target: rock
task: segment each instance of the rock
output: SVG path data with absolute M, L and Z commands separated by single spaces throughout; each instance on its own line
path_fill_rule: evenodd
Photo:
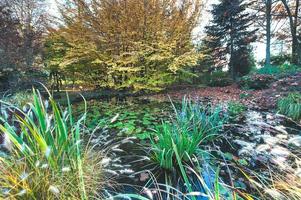
M 270 159 L 271 163 L 273 163 L 277 165 L 282 169 L 285 169 L 287 165 L 286 164 L 287 159 L 285 157 L 277 156 L 279 157 L 275 157 Z
M 254 150 L 253 147 L 248 146 L 246 147 L 245 147 L 238 151 L 238 155 L 241 156 L 252 156 Z
M 288 135 L 284 134 L 280 134 L 276 135 L 277 138 L 282 139 L 287 139 L 288 137 Z
M 301 177 L 301 168 L 298 168 L 295 173 L 295 175 L 299 177 L 300 179 Z
M 296 147 L 301 147 L 301 136 L 299 136 L 289 139 L 288 144 Z
M 270 150 L 271 146 L 267 144 L 260 144 L 262 145 L 258 145 L 256 148 L 256 152 L 260 152 L 258 153 L 262 152 L 265 152 L 269 150 Z
M 270 114 L 267 114 L 266 117 L 266 119 L 270 120 L 274 120 L 274 116 Z
M 267 144 L 272 146 L 276 144 L 280 141 L 279 138 L 271 136 L 266 136 L 268 137 L 263 138 L 264 142 Z
M 285 148 L 280 146 L 277 146 L 273 148 L 270 153 L 272 153 L 270 154 L 277 157 L 278 156 L 286 157 L 290 155 L 290 151 L 289 150 Z
M 284 126 L 276 126 L 274 127 L 275 129 L 276 130 L 282 133 L 282 134 L 286 134 L 287 135 L 288 134 L 287 131 L 286 131 Z
M 237 140 L 239 139 L 233 141 L 233 142 L 241 146 L 242 147 L 253 147 L 251 148 L 255 147 L 255 144 L 250 142 L 242 141 L 244 140 Z

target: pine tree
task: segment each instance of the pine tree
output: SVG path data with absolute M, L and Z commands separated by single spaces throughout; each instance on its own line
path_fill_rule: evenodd
M 212 55 L 214 63 L 214 67 L 219 68 L 228 67 L 230 74 L 233 80 L 236 80 L 238 76 L 244 75 L 248 73 L 254 63 L 252 57 L 251 58 L 252 49 L 250 44 L 256 40 L 255 30 L 250 30 L 253 22 L 252 17 L 246 10 L 250 4 L 243 0 L 220 0 L 218 4 L 214 4 L 212 11 L 213 18 L 210 25 L 206 27 L 206 31 L 207 35 L 203 42 L 208 52 Z

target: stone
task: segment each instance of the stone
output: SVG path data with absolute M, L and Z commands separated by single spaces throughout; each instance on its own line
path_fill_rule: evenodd
M 239 139 L 233 141 L 233 142 L 241 146 L 242 147 L 253 147 L 251 148 L 255 147 L 255 144 L 250 142 L 242 141 L 244 140 L 237 140 Z
M 282 169 L 285 169 L 287 167 L 286 163 L 287 159 L 284 157 L 280 156 L 276 157 L 270 159 L 271 163 L 273 163 L 277 165 Z
M 276 144 L 280 141 L 279 138 L 271 136 L 266 136 L 268 137 L 263 138 L 264 142 L 267 144 L 272 146 Z
M 288 137 L 288 135 L 284 134 L 280 134 L 276 135 L 277 138 L 282 139 L 287 139 Z
M 296 147 L 301 147 L 301 136 L 299 136 L 289 139 L 288 144 Z
M 290 155 L 290 151 L 289 150 L 285 148 L 280 146 L 277 146 L 273 148 L 270 153 L 271 153 L 271 155 L 275 156 L 279 156 L 286 157 Z
M 288 134 L 287 131 L 286 131 L 284 126 L 275 126 L 275 128 L 274 126 L 275 130 L 279 131 L 280 133 L 288 135 L 286 134 Z
M 267 144 L 260 144 L 262 145 L 258 145 L 256 148 L 256 152 L 260 152 L 259 153 L 268 151 L 269 149 L 270 151 L 271 146 Z

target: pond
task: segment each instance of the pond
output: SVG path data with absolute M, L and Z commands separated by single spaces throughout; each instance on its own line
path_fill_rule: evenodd
M 149 136 L 161 125 L 162 121 L 170 122 L 174 111 L 171 102 L 161 102 L 153 100 L 137 98 L 126 99 L 94 100 L 87 101 L 87 126 L 91 128 L 98 125 L 102 128 L 98 135 L 92 135 L 92 143 L 99 144 L 100 148 L 108 147 L 109 151 L 107 159 L 105 164 L 109 170 L 107 172 L 114 181 L 116 187 L 107 188 L 106 192 L 112 194 L 116 192 L 144 194 L 146 196 L 160 196 L 160 190 L 166 190 L 166 177 L 173 177 L 169 181 L 174 183 L 178 181 L 177 177 L 182 176 L 175 171 L 169 171 L 163 170 L 153 162 L 149 143 Z M 220 166 L 220 178 L 224 182 L 251 194 L 256 194 L 257 192 L 250 184 L 245 176 L 241 173 L 241 169 L 252 170 L 264 174 L 268 172 L 267 169 L 271 164 L 281 171 L 281 167 L 290 162 L 292 155 L 300 156 L 300 142 L 301 126 L 283 116 L 270 112 L 254 110 L 248 110 L 243 113 L 243 116 L 236 120 L 229 120 L 219 132 L 221 134 L 213 141 L 202 145 L 202 149 L 207 153 L 202 153 L 200 161 L 203 169 L 208 169 L 200 172 L 205 181 L 210 182 L 214 182 L 215 174 L 217 166 Z M 77 115 L 83 113 L 86 105 L 82 102 L 74 105 Z M 179 189 L 179 187 L 187 187 L 182 183 L 177 183 L 175 190 L 182 191 L 187 191 L 184 189 Z M 195 188 L 202 192 L 202 187 L 196 185 Z M 192 180 L 197 178 L 192 174 L 190 174 Z M 199 197 L 196 199 L 209 199 L 206 197 Z M 168 196 L 164 195 L 160 197 L 164 199 Z M 178 103 L 174 103 L 177 107 Z

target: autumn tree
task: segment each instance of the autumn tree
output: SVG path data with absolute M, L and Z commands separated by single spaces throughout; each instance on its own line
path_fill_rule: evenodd
M 8 6 L 11 11 L 13 16 L 19 21 L 18 31 L 20 34 L 20 39 L 22 44 L 21 53 L 22 58 L 24 63 L 23 65 L 28 68 L 32 67 L 36 57 L 41 53 L 42 41 L 42 37 L 45 32 L 46 34 L 46 30 L 47 18 L 48 14 L 46 10 L 46 0 L 1 0 L 1 2 Z
M 66 25 L 59 30 L 60 34 L 66 41 L 70 47 L 67 51 L 63 62 L 59 65 L 63 69 L 68 69 L 87 82 L 99 87 L 107 87 L 117 89 L 148 90 L 158 90 L 175 81 L 179 80 L 180 75 L 191 75 L 191 66 L 197 65 L 198 55 L 192 43 L 192 30 L 196 26 L 200 11 L 200 2 L 197 0 L 155 0 L 151 1 L 145 0 L 93 0 L 89 1 L 79 0 L 70 0 L 61 6 L 61 12 Z
M 4 89 L 8 87 L 8 85 L 10 77 L 16 74 L 17 68 L 20 62 L 19 55 L 20 45 L 19 40 L 20 42 L 20 38 L 18 30 L 19 22 L 16 18 L 12 16 L 12 13 L 7 6 L 1 5 L 0 6 L 0 76 L 2 87 L 0 88 Z

